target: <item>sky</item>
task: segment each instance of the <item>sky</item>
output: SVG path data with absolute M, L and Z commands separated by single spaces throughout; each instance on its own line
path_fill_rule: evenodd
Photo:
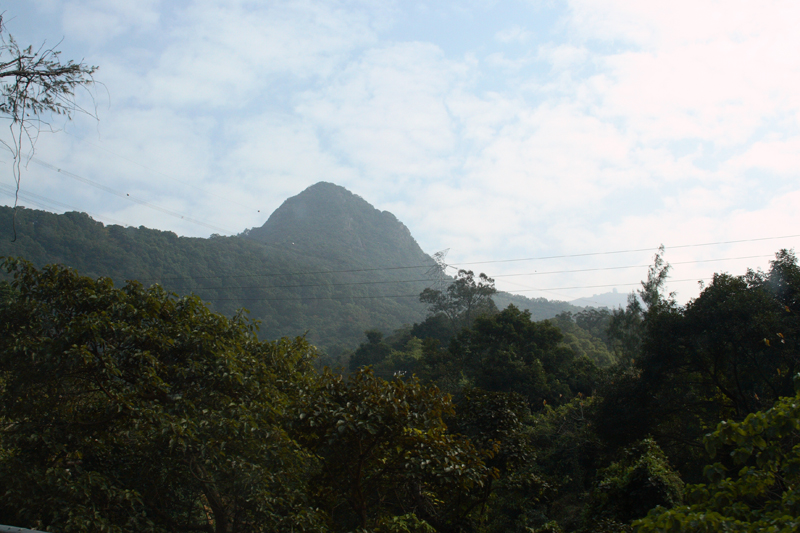
M 187 236 L 232 235 L 259 225 L 287 198 L 322 180 L 337 183 L 398 217 L 428 254 L 447 249 L 446 263 L 494 275 L 499 290 L 564 301 L 611 291 L 630 292 L 644 277 L 659 244 L 673 269 L 669 288 L 682 303 L 696 296 L 715 271 L 742 275 L 748 267 L 766 269 L 776 250 L 800 245 L 800 3 L 795 1 L 481 0 L 437 1 L 315 0 L 32 0 L 3 7 L 6 30 L 22 45 L 58 47 L 63 57 L 99 66 L 91 93 L 79 92 L 77 102 L 92 113 L 49 120 L 54 132 L 42 132 L 21 177 L 21 205 L 58 212 L 82 211 L 105 223 L 156 228 Z M 10 153 L 0 154 L 0 203 L 13 205 Z

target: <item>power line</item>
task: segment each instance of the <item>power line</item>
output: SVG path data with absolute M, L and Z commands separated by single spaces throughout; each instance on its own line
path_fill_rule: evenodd
M 243 286 L 231 286 L 201 287 L 192 288 L 195 290 L 221 290 L 230 289 L 243 290 L 266 289 L 304 288 L 317 287 L 329 287 L 388 284 L 403 283 L 430 282 L 436 282 L 439 278 L 430 278 L 428 279 L 394 280 L 368 281 L 364 282 L 324 283 L 285 285 Z
M 471 265 L 516 262 L 568 258 L 618 254 L 651 251 L 656 250 L 656 248 L 645 248 L 622 250 L 560 255 L 498 260 L 492 260 L 472 262 L 453 263 L 448 266 L 461 265 L 459 266 Z M 691 244 L 671 246 L 665 246 L 666 250 L 696 247 L 701 247 L 718 245 L 783 239 L 800 237 L 799 234 L 785 236 L 757 238 L 726 241 L 720 241 L 707 243 Z
M 363 299 L 415 298 L 419 298 L 419 294 L 407 294 L 403 295 L 387 295 L 365 296 L 350 296 L 302 297 L 272 298 L 215 298 L 203 299 L 210 302 L 229 301 L 235 301 L 239 302 L 250 301 L 290 301 L 313 300 L 340 300 Z M 571 289 L 582 289 L 608 287 L 629 286 L 639 285 L 642 282 L 634 283 L 622 283 L 602 285 L 577 286 L 569 287 L 543 288 L 532 289 L 518 292 L 539 291 L 551 291 Z M 671 283 L 708 281 L 713 278 L 702 278 L 698 279 L 692 279 L 670 280 Z
M 625 265 L 627 266 L 606 267 L 602 267 L 583 269 L 552 271 L 539 272 L 507 274 L 494 275 L 493 278 L 525 276 L 570 273 L 578 273 L 594 271 L 601 271 L 648 267 L 651 265 Z M 667 263 L 671 266 L 711 262 L 716 262 L 733 260 L 754 259 L 772 257 L 772 255 L 755 255 L 751 256 L 745 256 L 730 258 L 723 258 Z
M 31 161 L 45 167 L 76 180 L 84 183 L 124 199 L 191 223 L 224 233 L 230 234 L 234 234 L 235 232 L 209 224 L 182 214 L 145 201 L 132 196 L 128 193 L 123 192 L 101 184 L 89 179 L 58 167 L 32 156 Z
M 256 274 L 227 275 L 223 274 L 205 276 L 187 277 L 193 280 L 217 278 L 237 279 L 255 277 L 269 277 L 290 276 L 311 275 L 341 273 L 353 273 L 383 271 L 403 270 L 407 269 L 430 268 L 430 264 L 418 265 L 354 269 L 331 270 L 309 271 L 302 271 L 286 273 Z M 143 278 L 139 281 L 186 279 L 186 276 L 170 276 L 172 277 L 149 278 Z
M 171 180 L 186 186 L 191 187 L 210 196 L 217 198 L 224 198 L 228 203 L 233 203 L 246 208 L 254 210 L 260 213 L 260 209 L 242 203 L 225 197 L 221 197 L 218 193 L 214 193 L 196 185 L 188 182 L 183 181 L 173 177 L 168 174 L 151 168 L 139 162 L 117 153 L 103 146 L 94 143 L 71 133 L 64 131 L 69 135 L 73 136 L 81 142 L 88 144 L 129 162 L 155 174 L 158 174 Z
M 196 280 L 218 278 L 234 279 L 264 277 L 276 277 L 347 273 L 373 272 L 401 270 L 423 268 L 429 269 L 432 264 L 416 265 L 334 270 L 301 271 L 285 273 L 246 274 L 219 274 L 203 276 L 177 276 L 146 278 L 142 278 L 141 281 L 152 281 L 157 280 L 164 281 L 176 279 L 180 280 L 189 279 Z M 559 255 L 485 261 L 447 264 L 447 267 L 456 269 L 454 265 L 461 265 L 488 264 L 582 257 L 628 253 L 657 250 L 657 247 L 649 248 Z M 763 241 L 793 238 L 800 237 L 800 235 L 790 235 L 786 236 L 757 238 L 696 244 L 679 245 L 670 247 L 664 247 L 668 250 L 683 248 L 708 246 L 735 243 Z M 501 277 L 506 275 L 498 275 L 494 277 Z M 602 267 L 596 270 L 604 270 Z M 588 271 L 595 269 L 584 269 Z
M 542 291 L 552 291 L 561 290 L 578 289 L 601 288 L 625 286 L 637 286 L 641 284 L 641 282 L 634 283 L 623 283 L 607 284 L 583 286 L 560 287 L 550 288 L 536 288 L 517 291 L 519 292 Z M 701 278 L 699 279 L 686 279 L 674 280 L 670 279 L 668 283 L 696 282 L 703 281 L 708 281 L 714 278 Z
M 289 276 L 386 271 L 421 268 L 431 268 L 430 264 L 403 266 L 357 269 L 325 270 L 288 273 L 264 274 L 217 275 L 188 277 L 192 280 L 220 278 L 237 279 L 255 277 L 266 277 Z M 36 158 L 31 158 L 36 163 L 121 197 L 185 220 L 229 233 L 233 232 L 203 223 L 132 197 L 110 188 L 49 164 Z M 457 265 L 490 264 L 594 256 L 649 251 L 653 248 L 634 249 L 548 256 L 460 263 Z M 419 279 L 415 280 L 399 280 L 329 284 L 311 284 L 276 286 L 242 287 L 197 287 L 201 290 L 289 288 L 318 287 L 437 281 L 430 279 Z M 497 278 L 506 277 L 613 270 L 644 267 L 649 265 L 625 265 L 627 266 L 610 267 L 496 275 Z M 767 237 L 671 246 L 670 249 L 711 246 L 716 245 L 774 240 L 800 237 L 800 234 L 775 237 Z M 737 258 L 727 258 L 671 263 L 675 265 L 741 259 L 760 258 L 769 256 L 746 256 Z M 141 281 L 164 280 L 186 280 L 185 276 L 155 278 L 140 278 Z M 26 193 L 31 196 L 36 196 L 52 203 L 75 209 L 74 207 L 39 196 L 32 193 Z M 527 289 L 531 290 L 557 290 L 555 289 Z M 453 264 L 444 267 L 456 268 Z
M 34 193 L 20 191 L 18 197 L 34 205 L 44 208 L 52 208 L 56 206 L 75 211 L 80 212 L 82 211 L 78 208 Z M 103 215 L 101 216 L 91 215 L 94 220 L 103 221 L 103 220 L 124 226 L 128 226 L 128 224 Z M 0 190 L 13 197 L 14 195 L 14 190 L 4 185 L 0 184 Z
M 193 287 L 192 290 L 254 290 L 321 287 L 355 286 L 362 285 L 379 285 L 401 283 L 434 282 L 439 282 L 440 278 L 422 278 L 406 280 L 385 280 L 358 282 L 326 283 L 316 283 L 285 285 L 230 286 Z M 548 275 L 568 273 L 577 273 L 637 268 L 645 268 L 650 265 L 624 265 L 626 266 L 592 268 L 588 269 L 565 270 L 525 273 L 505 274 L 494 276 L 494 278 L 539 275 Z M 747 256 L 678 262 L 669 265 L 680 265 L 748 259 L 772 257 L 769 255 L 758 255 L 754 256 Z M 443 283 L 452 283 L 456 280 L 447 280 Z

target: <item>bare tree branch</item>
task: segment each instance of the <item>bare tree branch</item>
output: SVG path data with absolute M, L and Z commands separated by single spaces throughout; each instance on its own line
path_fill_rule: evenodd
M 33 157 L 36 141 L 43 126 L 50 126 L 45 117 L 56 115 L 71 120 L 75 113 L 83 113 L 96 118 L 95 114 L 76 104 L 75 93 L 77 88 L 90 89 L 95 83 L 93 76 L 98 67 L 88 65 L 82 61 L 77 63 L 71 60 L 61 63 L 60 52 L 53 47 L 47 48 L 43 45 L 35 51 L 32 46 L 22 49 L 11 35 L 7 33 L 0 13 L 0 118 L 8 118 L 11 138 L 8 142 L 0 140 L 12 153 L 12 172 L 16 187 L 13 225 L 14 235 L 12 242 L 16 240 L 15 218 L 21 179 L 21 162 L 25 151 L 28 160 Z

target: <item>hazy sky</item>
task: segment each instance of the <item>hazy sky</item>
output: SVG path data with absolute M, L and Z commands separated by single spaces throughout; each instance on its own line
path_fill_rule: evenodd
M 54 122 L 65 131 L 40 136 L 34 159 L 23 173 L 22 205 L 58 211 L 81 210 L 104 222 L 160 228 L 191 236 L 238 232 L 262 224 L 282 201 L 321 180 L 340 184 L 402 220 L 428 254 L 450 247 L 448 262 L 457 263 L 642 249 L 647 251 L 470 266 L 496 276 L 499 288 L 535 297 L 570 299 L 618 288 L 627 293 L 644 275 L 655 248 L 662 242 L 674 267 L 672 288 L 682 301 L 697 294 L 697 281 L 718 270 L 740 274 L 748 267 L 765 267 L 776 249 L 800 245 L 799 237 L 695 247 L 685 245 L 800 235 L 800 3 L 794 1 L 616 0 L 532 1 L 285 1 L 34 0 L 5 6 L 4 23 L 20 44 L 58 45 L 65 59 L 81 59 L 98 67 L 95 99 L 99 121 L 79 116 L 71 123 Z M 9 205 L 12 182 L 8 156 L 0 156 L 6 167 L 0 181 L 0 201 Z M 544 272 L 637 266 L 633 268 L 554 274 Z

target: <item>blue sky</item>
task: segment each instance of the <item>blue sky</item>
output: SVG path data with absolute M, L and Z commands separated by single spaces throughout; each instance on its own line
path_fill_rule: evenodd
M 71 123 L 53 122 L 60 132 L 41 135 L 22 179 L 23 206 L 85 211 L 102 222 L 154 227 L 192 236 L 237 232 L 260 224 L 286 198 L 321 180 L 339 183 L 402 220 L 428 254 L 449 247 L 448 262 L 456 263 L 640 249 L 636 252 L 474 266 L 496 276 L 500 289 L 554 299 L 570 299 L 618 288 L 627 293 L 642 276 L 658 244 L 665 243 L 680 300 L 697 295 L 697 281 L 716 271 L 743 273 L 746 267 L 765 267 L 776 249 L 797 246 L 798 238 L 751 240 L 800 234 L 800 17 L 800 5 L 792 1 L 461 1 L 457 2 L 136 0 L 35 0 L 5 8 L 6 29 L 22 44 L 58 44 L 64 56 L 100 66 L 94 98 L 98 119 L 78 115 Z M 8 169 L 0 187 L 0 201 L 10 205 Z M 622 267 L 632 268 L 553 274 L 541 272 Z M 749 242 L 680 248 L 684 245 L 744 240 Z M 109 189 L 129 195 L 140 203 L 108 193 Z

